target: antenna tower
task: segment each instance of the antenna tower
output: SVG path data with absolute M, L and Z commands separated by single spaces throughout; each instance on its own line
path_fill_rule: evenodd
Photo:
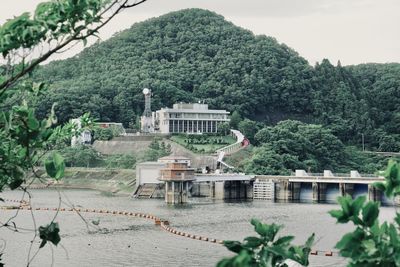
M 144 88 L 143 91 L 143 93 L 145 97 L 145 108 L 143 114 L 144 117 L 151 117 L 152 112 L 151 111 L 151 90 L 147 88 Z

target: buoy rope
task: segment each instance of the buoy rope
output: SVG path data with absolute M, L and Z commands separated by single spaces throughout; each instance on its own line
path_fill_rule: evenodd
M 168 220 L 164 220 L 158 217 L 151 214 L 144 213 L 123 211 L 95 209 L 75 208 L 58 208 L 40 207 L 32 208 L 27 201 L 23 200 L 7 199 L 2 199 L 6 202 L 11 202 L 21 204 L 18 206 L 1 206 L 0 209 L 7 210 L 13 209 L 22 210 L 49 211 L 74 212 L 89 213 L 104 214 L 121 215 L 126 216 L 137 217 L 152 220 L 154 221 L 155 225 L 159 226 L 162 229 L 173 234 L 195 240 L 203 241 L 218 244 L 223 244 L 225 241 L 216 239 L 188 233 L 181 231 L 171 227 Z M 315 256 L 339 256 L 338 252 L 329 251 L 321 250 L 312 250 L 310 255 Z

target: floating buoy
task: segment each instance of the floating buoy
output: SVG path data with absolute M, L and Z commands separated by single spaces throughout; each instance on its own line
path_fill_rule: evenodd
M 325 253 L 325 256 L 333 256 L 333 252 L 331 251 L 329 251 Z

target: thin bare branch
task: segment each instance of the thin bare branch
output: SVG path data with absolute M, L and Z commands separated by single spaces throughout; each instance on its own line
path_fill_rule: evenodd
M 74 41 L 82 40 L 92 35 L 100 29 L 107 25 L 110 20 L 114 17 L 121 11 L 124 9 L 136 6 L 143 3 L 148 0 L 142 0 L 138 2 L 131 4 L 126 4 L 130 1 L 125 0 L 109 17 L 98 26 L 93 29 L 88 29 L 86 34 L 80 35 L 83 30 L 78 31 L 76 32 L 64 41 L 56 46 L 55 48 L 51 49 L 40 57 L 30 63 L 27 67 L 22 69 L 19 73 L 11 77 L 2 83 L 0 85 L 0 96 L 2 96 L 6 90 L 10 87 L 17 81 L 25 75 L 33 70 L 37 66 L 41 63 L 45 61 L 52 55 L 65 47 L 69 44 Z M 114 1 L 106 10 L 112 9 L 110 8 L 120 1 Z

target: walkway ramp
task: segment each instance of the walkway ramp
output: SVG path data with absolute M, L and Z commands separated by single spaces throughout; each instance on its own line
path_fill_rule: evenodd
M 223 161 L 224 155 L 225 157 L 225 152 L 223 151 L 219 151 L 218 154 L 217 163 L 219 163 L 229 169 L 234 169 L 234 167 L 230 165 L 229 165 Z
M 231 134 L 236 138 L 236 142 L 227 146 L 221 148 L 216 151 L 218 153 L 217 162 L 225 167 L 230 169 L 234 169 L 234 167 L 230 165 L 229 165 L 223 161 L 224 157 L 234 153 L 248 146 L 249 142 L 241 132 L 237 130 L 231 129 Z
M 139 185 L 139 186 L 134 194 L 134 197 L 137 198 L 152 198 L 153 196 L 159 188 L 159 185 L 157 184 L 141 184 L 143 185 Z

